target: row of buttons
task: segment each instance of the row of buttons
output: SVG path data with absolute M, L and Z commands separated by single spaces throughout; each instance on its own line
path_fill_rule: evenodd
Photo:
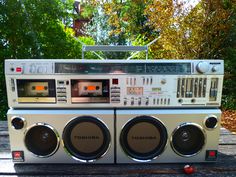
M 153 78 L 151 77 L 142 77 L 143 81 L 143 85 L 152 85 L 153 81 Z
M 141 105 L 142 104 L 142 100 L 145 104 L 146 105 L 150 104 L 149 103 L 149 98 L 147 97 L 143 99 L 141 97 L 137 98 L 131 97 L 130 104 L 133 105 L 134 105 L 136 101 L 138 105 Z M 128 99 L 126 98 L 124 98 L 124 105 L 127 105 L 128 103 Z
M 64 87 L 57 87 L 57 93 L 66 93 L 66 88 Z
M 111 102 L 114 102 L 119 103 L 120 101 L 120 87 L 114 86 L 112 87 L 111 88 Z
M 142 77 L 142 84 L 145 85 L 152 85 L 153 81 L 153 78 L 151 77 Z M 136 80 L 138 79 L 134 78 L 126 78 L 126 84 L 129 85 L 136 85 L 137 81 Z
M 136 85 L 136 78 L 126 78 L 126 84 L 129 85 Z
M 162 98 L 158 99 L 160 98 L 155 99 L 154 97 L 153 101 L 153 105 L 156 105 L 154 104 L 159 105 L 170 105 L 170 98 L 166 99 L 168 98 Z
M 58 88 L 57 86 L 57 101 L 63 103 L 67 102 L 66 89 L 67 88 L 63 86 L 59 86 Z
M 150 99 L 148 97 L 144 98 L 138 97 L 140 98 L 137 98 L 131 97 L 130 101 L 130 105 L 135 105 L 136 102 L 137 105 L 141 105 L 142 103 L 146 105 L 149 105 L 150 103 Z M 166 99 L 168 98 L 153 98 L 153 105 L 169 105 L 170 103 L 170 98 Z M 128 103 L 128 99 L 126 98 L 124 98 L 124 105 L 127 105 Z

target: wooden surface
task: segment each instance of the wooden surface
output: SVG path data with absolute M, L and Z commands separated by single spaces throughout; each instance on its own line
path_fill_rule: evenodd
M 74 165 L 70 164 L 60 165 L 57 164 L 53 165 L 44 164 L 26 165 L 14 165 L 11 159 L 9 143 L 9 137 L 6 122 L 0 122 L 0 176 L 66 176 L 105 176 L 158 176 L 162 177 L 171 176 L 187 176 L 183 172 L 183 166 L 186 164 L 136 164 L 138 165 L 131 164 L 119 165 L 121 164 L 105 165 Z M 218 162 L 209 164 L 204 163 L 200 164 L 193 164 L 197 171 L 193 176 L 232 176 L 236 177 L 236 135 L 234 135 L 226 129 L 221 129 Z

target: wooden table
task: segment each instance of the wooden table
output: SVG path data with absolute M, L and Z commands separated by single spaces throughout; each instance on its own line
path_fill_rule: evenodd
M 93 176 L 97 175 L 102 176 L 157 176 L 157 175 L 162 177 L 167 176 L 187 176 L 183 172 L 183 167 L 185 164 L 129 164 L 93 165 L 77 165 L 67 164 L 63 165 L 53 164 L 47 165 L 49 164 L 15 165 L 12 163 L 9 144 L 9 137 L 7 129 L 7 122 L 0 122 L 0 176 L 42 176 L 74 176 L 78 175 L 83 176 Z M 204 163 L 200 164 L 192 164 L 196 167 L 197 171 L 193 176 L 232 176 L 236 177 L 236 135 L 234 135 L 226 129 L 221 129 L 218 162 L 209 164 Z

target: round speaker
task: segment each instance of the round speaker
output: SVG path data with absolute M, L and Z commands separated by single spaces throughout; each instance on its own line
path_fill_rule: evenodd
M 64 145 L 66 149 L 70 154 L 71 156 L 77 160 L 79 160 L 85 162 L 90 161 L 94 161 L 99 158 L 103 156 L 108 150 L 110 143 L 111 138 L 110 135 L 108 128 L 101 121 L 94 117 L 90 116 L 82 116 L 72 120 L 68 123 L 64 129 L 63 134 L 63 139 Z
M 171 145 L 174 151 L 181 156 L 190 157 L 195 155 L 199 153 L 202 149 L 205 143 L 205 135 L 204 131 L 199 125 L 192 123 L 184 123 L 175 129 L 172 135 L 171 140 Z
M 58 134 L 54 128 L 47 124 L 41 123 L 37 123 L 26 131 L 25 136 L 25 144 L 28 150 L 34 154 L 39 157 L 48 157 L 54 154 L 57 150 L 59 146 L 59 138 Z
M 155 158 L 162 153 L 165 147 L 167 140 L 167 131 L 165 127 L 160 121 L 153 117 L 147 116 L 139 116 L 129 121 L 123 128 L 120 135 L 120 143 L 125 153 L 133 159 L 137 161 L 147 161 L 151 160 Z
M 208 117 L 204 120 L 204 122 L 205 128 L 209 130 L 212 130 L 216 128 L 218 124 L 218 120 L 216 116 L 212 115 Z

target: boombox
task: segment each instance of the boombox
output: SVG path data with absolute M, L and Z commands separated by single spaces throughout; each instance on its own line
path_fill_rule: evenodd
M 198 108 L 207 107 L 216 108 L 220 106 L 223 80 L 224 69 L 222 60 L 140 60 L 125 60 L 50 60 L 5 60 L 5 71 L 8 101 L 9 107 L 16 108 L 145 108 Z
M 51 109 L 10 109 L 8 112 L 8 119 L 10 142 L 13 160 L 16 163 L 168 163 L 172 162 L 176 163 L 207 162 L 211 162 L 217 160 L 217 152 L 219 137 L 220 119 L 221 113 L 220 109 L 123 109 L 118 109 Z M 35 88 L 38 85 L 34 83 Z

